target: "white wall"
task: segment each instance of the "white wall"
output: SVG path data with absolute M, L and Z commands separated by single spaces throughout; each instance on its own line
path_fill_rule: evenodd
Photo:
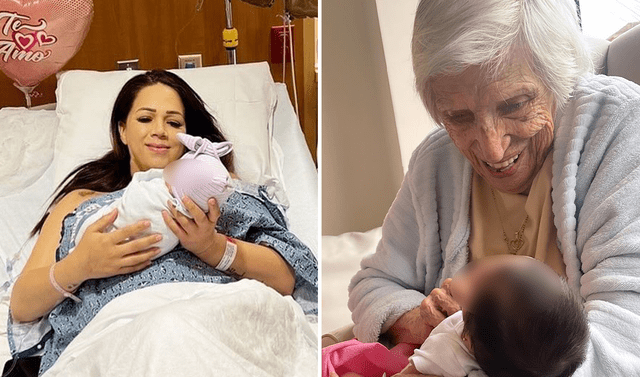
M 322 234 L 334 235 L 349 231 L 364 231 L 381 225 L 384 217 L 399 188 L 403 174 L 399 147 L 375 2 L 370 0 L 322 0 L 322 27 L 321 81 L 322 135 L 321 175 L 322 189 Z
M 435 124 L 422 104 L 414 85 L 415 78 L 412 67 L 411 58 L 411 37 L 418 0 L 376 0 L 379 21 L 391 93 L 404 172 L 406 172 L 411 153 L 430 131 L 434 130 Z
M 580 0 L 580 5 L 583 31 L 586 36 L 601 39 L 607 39 L 622 28 L 629 23 L 640 21 L 640 1 L 636 0 L 617 0 L 613 1 L 591 0 Z

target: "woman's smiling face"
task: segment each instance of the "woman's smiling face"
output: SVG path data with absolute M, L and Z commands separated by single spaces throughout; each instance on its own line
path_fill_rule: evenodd
M 121 123 L 119 127 L 121 140 L 128 147 L 131 158 L 131 174 L 140 171 L 145 171 L 151 168 L 164 168 L 171 162 L 181 157 L 184 151 L 184 147 L 175 135 L 180 132 L 185 133 L 186 129 L 183 104 L 177 92 L 173 89 L 163 84 L 153 84 L 140 90 L 134 101 L 125 123 Z
M 455 145 L 471 163 L 475 171 L 483 177 L 492 187 L 503 192 L 514 193 L 528 193 L 534 178 L 542 166 L 553 142 L 555 106 L 552 95 L 529 69 L 525 63 L 515 61 L 496 81 L 488 82 L 486 71 L 476 66 L 469 67 L 459 75 L 438 77 L 433 80 L 431 85 L 434 95 L 438 115 Z

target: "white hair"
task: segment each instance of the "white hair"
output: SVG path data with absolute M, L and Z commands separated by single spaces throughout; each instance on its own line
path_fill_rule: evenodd
M 427 109 L 436 121 L 440 122 L 436 114 L 435 100 L 429 84 L 437 76 L 458 74 L 470 66 L 481 66 L 495 80 L 511 60 L 519 56 L 524 56 L 529 68 L 552 94 L 557 108 L 562 108 L 569 99 L 578 77 L 595 70 L 578 24 L 574 0 L 421 0 L 416 11 L 412 43 L 413 68 L 416 78 L 416 87 Z

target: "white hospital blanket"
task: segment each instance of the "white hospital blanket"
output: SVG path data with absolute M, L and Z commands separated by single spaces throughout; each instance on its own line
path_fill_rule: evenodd
M 115 299 L 102 309 L 80 334 L 73 340 L 54 365 L 43 375 L 47 377 L 60 376 L 119 376 L 207 376 L 211 375 L 230 376 L 316 376 L 318 363 L 317 332 L 309 323 L 298 304 L 289 296 L 284 297 L 259 282 L 249 279 L 222 285 L 203 283 L 181 283 L 163 284 L 134 291 Z

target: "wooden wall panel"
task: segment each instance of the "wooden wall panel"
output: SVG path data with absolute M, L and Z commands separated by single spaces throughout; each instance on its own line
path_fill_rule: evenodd
M 226 52 L 222 45 L 222 31 L 225 27 L 224 0 L 205 0 L 200 12 L 195 12 L 197 0 L 94 0 L 94 17 L 88 34 L 80 50 L 62 69 L 76 69 L 111 70 L 116 69 L 116 61 L 139 58 L 141 69 L 162 68 L 177 68 L 176 38 L 178 40 L 178 54 L 203 53 L 203 65 L 226 64 Z M 276 15 L 283 12 L 281 0 L 271 8 L 261 8 L 236 0 L 232 2 L 235 25 L 240 35 L 240 45 L 238 49 L 238 62 L 269 61 L 269 32 L 271 25 L 278 25 L 283 21 Z M 0 75 L 0 106 L 24 106 L 24 98 L 5 75 Z M 55 78 L 51 77 L 36 88 L 44 97 L 34 99 L 34 105 L 54 101 Z
M 316 28 L 315 19 L 308 18 L 293 20 L 294 60 L 296 76 L 296 83 L 298 102 L 298 109 L 300 124 L 313 158 L 317 166 L 318 122 L 318 88 L 317 73 L 315 68 L 316 46 Z M 271 63 L 271 71 L 275 81 L 286 83 L 292 104 L 296 108 L 293 88 L 293 83 L 290 63 L 287 63 L 284 81 L 282 77 L 282 64 Z

